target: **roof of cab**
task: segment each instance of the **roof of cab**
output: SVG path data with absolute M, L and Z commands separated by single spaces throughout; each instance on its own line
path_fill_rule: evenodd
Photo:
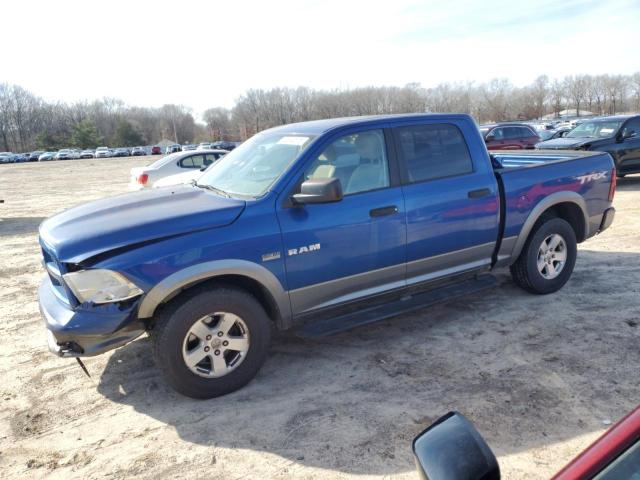
M 587 122 L 596 122 L 619 121 L 623 121 L 633 117 L 638 117 L 638 115 L 629 114 L 627 115 L 622 115 L 608 116 L 589 118 L 584 120 L 585 124 Z
M 274 127 L 264 131 L 272 133 L 287 133 L 320 135 L 326 132 L 340 127 L 356 125 L 374 125 L 377 123 L 385 123 L 391 121 L 430 119 L 438 118 L 447 119 L 470 119 L 471 117 L 466 114 L 450 114 L 428 113 L 414 113 L 410 114 L 392 114 L 335 118 L 295 123 Z

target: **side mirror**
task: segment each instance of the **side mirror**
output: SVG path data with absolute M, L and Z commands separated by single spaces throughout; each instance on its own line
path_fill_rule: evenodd
M 636 132 L 632 130 L 625 129 L 621 136 L 621 140 L 625 140 L 627 139 L 636 137 Z
M 485 141 L 488 142 L 495 140 L 495 136 L 493 135 L 488 135 L 485 137 Z
M 342 200 L 343 194 L 340 180 L 336 178 L 312 178 L 305 181 L 301 184 L 300 193 L 295 194 L 291 197 L 295 204 L 315 204 L 336 202 Z
M 494 454 L 471 422 L 458 412 L 450 412 L 439 419 L 414 439 L 412 447 L 419 474 L 423 480 L 500 480 L 500 475 L 499 467 Z
M 204 171 L 208 168 L 209 165 L 205 165 L 207 164 L 203 165 L 199 168 L 199 171 L 203 172 Z

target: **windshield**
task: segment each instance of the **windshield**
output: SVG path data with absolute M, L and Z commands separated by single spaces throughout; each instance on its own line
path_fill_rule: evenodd
M 258 197 L 264 194 L 268 189 L 309 144 L 314 137 L 279 133 L 265 133 L 256 135 L 212 165 L 198 180 L 198 185 L 212 187 L 232 195 Z
M 622 121 L 605 121 L 603 122 L 586 122 L 579 125 L 567 134 L 565 138 L 601 138 L 612 137 L 622 124 Z

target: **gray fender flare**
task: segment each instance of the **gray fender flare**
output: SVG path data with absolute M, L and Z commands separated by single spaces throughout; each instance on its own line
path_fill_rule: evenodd
M 284 289 L 276 276 L 264 267 L 249 261 L 237 259 L 228 259 L 224 260 L 212 261 L 191 266 L 173 273 L 154 286 L 143 298 L 138 311 L 138 318 L 151 318 L 159 305 L 173 296 L 183 288 L 199 281 L 210 279 L 224 275 L 238 275 L 251 278 L 266 288 L 273 298 L 279 310 L 280 316 L 279 322 L 283 325 L 289 324 L 291 317 L 291 307 L 288 293 Z
M 589 220 L 586 203 L 583 197 L 577 193 L 572 191 L 563 191 L 554 193 L 544 198 L 534 207 L 524 223 L 520 233 L 518 236 L 511 254 L 511 260 L 514 261 L 518 258 L 531 231 L 536 222 L 544 212 L 555 205 L 563 203 L 573 203 L 577 205 L 582 212 L 584 218 L 585 232 L 585 238 L 589 238 Z

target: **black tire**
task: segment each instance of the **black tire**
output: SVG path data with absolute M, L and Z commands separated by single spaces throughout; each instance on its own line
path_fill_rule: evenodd
M 537 222 L 529 236 L 518 259 L 511 265 L 510 269 L 513 280 L 520 287 L 529 292 L 537 294 L 547 294 L 555 292 L 562 288 L 569 279 L 574 269 L 577 253 L 577 243 L 574 230 L 568 222 L 556 217 L 544 217 Z M 565 240 L 567 257 L 564 266 L 557 277 L 550 279 L 545 278 L 537 266 L 539 248 L 544 240 L 549 236 L 554 234 L 560 235 Z
M 160 313 L 151 332 L 154 359 L 167 383 L 180 393 L 193 398 L 202 399 L 213 398 L 230 393 L 244 386 L 257 374 L 267 357 L 271 336 L 271 321 L 260 303 L 250 293 L 232 287 L 220 286 L 215 288 L 200 289 L 186 294 L 185 298 L 174 302 Z M 184 361 L 182 352 L 185 336 L 197 320 L 212 313 L 221 311 L 235 314 L 243 320 L 249 332 L 249 348 L 243 361 L 233 370 L 224 376 L 216 378 L 204 378 L 191 371 Z

